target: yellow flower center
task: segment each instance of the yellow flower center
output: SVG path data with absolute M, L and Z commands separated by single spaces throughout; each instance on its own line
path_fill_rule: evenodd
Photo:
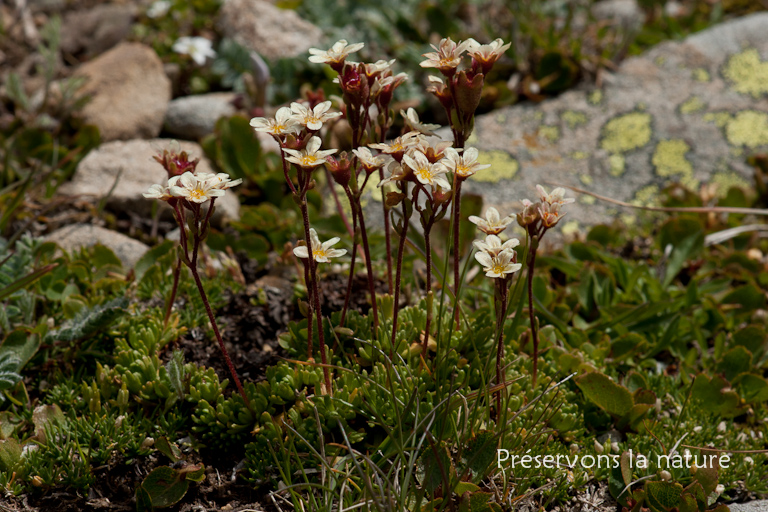
M 205 197 L 205 191 L 199 188 L 194 188 L 190 193 L 190 198 L 193 199 L 200 199 L 204 197 Z
M 316 158 L 312 156 L 306 155 L 302 157 L 301 158 L 301 165 L 305 167 L 310 167 L 316 165 Z
M 501 263 L 495 263 L 493 267 L 492 266 L 492 271 L 497 274 L 503 275 L 505 268 L 505 266 L 500 264 Z
M 279 134 L 283 131 L 285 130 L 286 126 L 283 124 L 274 124 L 271 131 L 274 134 Z
M 424 167 L 416 170 L 416 172 L 419 178 L 426 180 L 431 184 L 433 176 L 432 172 L 431 171 L 428 167 Z
M 319 257 L 323 258 L 327 258 L 327 253 L 325 249 L 321 248 L 313 250 L 312 255 L 313 253 L 313 257 L 316 261 Z
M 470 169 L 468 166 L 464 165 L 458 165 L 456 169 L 456 173 L 461 176 L 468 176 L 472 174 Z

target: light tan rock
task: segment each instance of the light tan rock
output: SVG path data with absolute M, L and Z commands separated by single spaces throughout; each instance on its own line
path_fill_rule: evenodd
M 164 72 L 162 62 L 153 50 L 147 46 L 137 43 L 122 43 L 93 60 L 84 64 L 77 70 L 76 75 L 86 77 L 87 82 L 82 91 L 93 94 L 93 98 L 81 111 L 84 122 L 98 125 L 103 141 L 156 137 L 160 132 L 165 114 L 171 97 L 171 84 Z
M 136 263 L 149 249 L 147 245 L 118 232 L 101 227 L 88 224 L 72 224 L 59 229 L 46 236 L 46 240 L 56 243 L 63 250 L 69 252 L 85 247 L 91 247 L 97 244 L 103 245 L 112 250 L 126 268 L 132 268 Z
M 265 0 L 225 0 L 219 12 L 218 26 L 224 35 L 231 38 L 244 47 L 269 59 L 273 59 L 298 56 L 306 53 L 309 48 L 318 46 L 322 36 L 321 29 L 298 16 L 295 11 L 282 9 Z
M 144 198 L 142 194 L 148 190 L 151 185 L 167 182 L 167 173 L 159 163 L 154 160 L 153 156 L 161 153 L 163 149 L 173 149 L 187 152 L 191 158 L 201 158 L 196 170 L 204 172 L 213 172 L 210 162 L 203 156 L 203 150 L 197 143 L 184 141 L 178 142 L 168 139 L 116 141 L 103 144 L 98 148 L 90 153 L 80 162 L 72 180 L 59 188 L 60 194 L 93 196 L 100 199 L 108 196 L 107 207 L 120 211 L 130 211 L 150 216 L 153 204 L 159 201 Z M 214 218 L 220 220 L 222 216 L 229 219 L 239 219 L 239 203 L 234 191 L 228 191 L 224 196 L 216 201 L 217 208 Z M 165 203 L 159 202 L 169 216 L 171 211 Z

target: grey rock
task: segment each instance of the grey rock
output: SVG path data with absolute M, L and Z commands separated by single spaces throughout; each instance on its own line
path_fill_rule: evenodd
M 670 182 L 679 182 L 695 190 L 705 185 L 724 194 L 731 185 L 750 186 L 753 172 L 745 162 L 747 154 L 768 150 L 768 62 L 768 38 L 758 36 L 768 32 L 768 12 L 724 23 L 679 42 L 663 43 L 640 56 L 625 60 L 615 74 L 606 78 L 603 88 L 574 90 L 536 105 L 516 105 L 476 118 L 475 131 L 466 145 L 479 148 L 481 162 L 493 164 L 466 182 L 462 190 L 484 195 L 486 205 L 496 206 L 504 214 L 518 210 L 521 198 L 535 199 L 537 182 L 550 189 L 555 183 L 583 188 L 604 196 L 641 205 L 658 204 L 658 192 Z M 638 211 L 619 207 L 581 194 L 576 203 L 567 206 L 568 215 L 559 227 L 566 232 L 618 218 L 632 223 Z
M 83 92 L 92 94 L 93 98 L 83 109 L 81 114 L 85 122 L 99 127 L 102 139 L 106 141 L 156 137 L 160 132 L 167 107 L 171 97 L 171 84 L 164 72 L 162 62 L 153 50 L 147 46 L 137 43 L 122 43 L 93 60 L 84 64 L 77 70 L 76 75 L 86 77 L 88 81 L 84 87 Z
M 750 502 L 744 503 L 739 503 L 729 504 L 728 507 L 731 512 L 768 512 L 768 500 L 758 500 Z
M 61 49 L 65 52 L 73 55 L 82 53 L 89 57 L 97 55 L 113 47 L 123 40 L 130 33 L 132 24 L 137 13 L 136 7 L 132 5 L 104 4 L 90 8 L 67 13 L 63 20 L 61 34 Z
M 170 102 L 164 121 L 164 130 L 172 135 L 186 139 L 199 139 L 213 132 L 219 118 L 233 115 L 236 111 L 233 102 L 237 95 L 233 93 L 211 93 L 178 98 Z
M 636 0 L 602 0 L 593 4 L 592 13 L 598 20 L 613 20 L 625 27 L 633 29 L 637 29 L 641 27 L 644 22 L 645 14 L 639 6 Z
M 309 48 L 318 46 L 322 36 L 322 30 L 298 16 L 295 11 L 282 9 L 265 0 L 225 0 L 220 10 L 217 24 L 219 29 L 226 37 L 230 37 L 249 50 L 257 52 L 264 57 L 270 59 L 299 56 L 305 53 Z
M 147 245 L 118 232 L 112 231 L 101 227 L 88 224 L 73 224 L 61 228 L 46 236 L 47 241 L 55 242 L 61 249 L 68 252 L 85 247 L 91 247 L 97 244 L 103 245 L 112 250 L 126 268 L 132 268 L 136 263 L 149 249 Z
M 169 139 L 115 141 L 103 144 L 97 149 L 88 154 L 80 163 L 71 181 L 61 186 L 59 190 L 62 194 L 93 196 L 100 199 L 108 196 L 107 206 L 115 210 L 131 212 L 147 216 L 151 214 L 153 204 L 159 201 L 144 198 L 142 194 L 153 184 L 165 183 L 168 179 L 166 171 L 152 158 L 164 149 L 174 148 L 178 151 L 185 151 L 193 158 L 201 158 L 196 170 L 203 172 L 213 172 L 210 162 L 204 157 L 202 149 L 198 144 L 191 142 L 176 143 Z M 216 202 L 217 209 L 213 219 L 218 222 L 224 219 L 239 219 L 239 203 L 234 191 L 229 191 Z M 171 210 L 165 203 L 159 202 L 167 215 L 171 216 Z

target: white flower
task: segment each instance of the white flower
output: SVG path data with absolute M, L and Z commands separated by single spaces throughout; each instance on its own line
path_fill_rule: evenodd
M 369 173 L 382 167 L 386 164 L 384 157 L 379 155 L 373 156 L 370 150 L 366 147 L 362 147 L 351 150 L 357 157 L 365 170 Z
M 507 275 L 518 271 L 523 266 L 519 263 L 512 262 L 514 252 L 503 251 L 496 256 L 492 256 L 485 252 L 479 252 L 475 254 L 475 258 L 483 267 L 486 276 L 492 278 L 507 277 Z
M 436 134 L 433 132 L 441 126 L 437 124 L 421 123 L 417 113 L 414 108 L 408 108 L 407 112 L 402 110 L 399 112 L 405 120 L 405 124 L 411 129 L 425 135 L 433 136 Z
M 291 108 L 287 107 L 282 107 L 277 110 L 274 118 L 255 117 L 251 119 L 250 124 L 256 131 L 269 133 L 273 135 L 282 135 L 292 133 L 298 133 L 301 129 L 299 123 L 293 116 Z
M 446 167 L 448 171 L 454 172 L 460 177 L 465 179 L 473 175 L 478 171 L 490 167 L 490 164 L 481 164 L 477 163 L 478 151 L 475 147 L 470 147 L 465 149 L 461 155 L 455 148 L 446 148 L 444 158 L 440 163 Z
M 489 207 L 486 212 L 485 219 L 475 216 L 470 216 L 468 220 L 477 225 L 480 230 L 487 234 L 497 235 L 506 229 L 507 226 L 513 222 L 514 218 L 513 216 L 508 216 L 503 219 L 501 219 L 498 211 L 494 207 Z
M 225 190 L 241 184 L 243 182 L 242 178 L 232 180 L 228 174 L 224 173 L 212 174 L 214 173 L 195 173 L 196 177 L 200 180 L 204 180 L 210 183 L 213 187 L 221 190 Z
M 143 197 L 151 199 L 157 199 L 161 200 L 166 201 L 172 197 L 169 190 L 167 186 L 156 184 L 152 184 L 146 193 L 143 193 Z
M 393 181 L 401 181 L 407 178 L 409 174 L 403 166 L 398 164 L 396 161 L 391 161 L 390 166 L 390 175 L 386 178 L 379 182 L 378 187 L 381 187 L 388 184 Z
M 169 185 L 170 193 L 173 197 L 179 197 L 191 202 L 200 204 L 206 202 L 211 199 L 225 195 L 225 190 L 218 188 L 216 183 L 199 177 L 190 172 L 185 172 L 177 181 L 180 185 Z
M 422 137 L 420 133 L 415 131 L 411 131 L 397 138 L 389 143 L 381 143 L 369 144 L 368 147 L 378 149 L 386 154 L 392 154 L 403 153 L 409 148 L 418 145 Z
M 514 248 L 518 246 L 520 242 L 517 238 L 512 238 L 503 243 L 499 237 L 495 235 L 487 235 L 485 240 L 475 240 L 473 243 L 476 248 L 481 252 L 485 252 L 492 256 L 497 255 L 503 251 L 507 251 L 513 254 L 515 253 Z
M 545 202 L 537 204 L 538 211 L 542 224 L 546 228 L 550 228 L 557 224 L 559 221 L 565 214 L 564 212 L 560 212 L 561 203 L 552 203 Z
M 472 39 L 467 40 L 470 42 L 467 50 L 468 54 L 482 65 L 485 67 L 488 66 L 492 66 L 506 51 L 511 45 L 511 43 L 504 44 L 503 40 L 499 38 L 490 43 L 483 45 Z
M 319 150 L 321 143 L 321 139 L 314 135 L 307 144 L 306 148 L 300 151 L 287 148 L 282 149 L 286 154 L 291 155 L 286 157 L 286 160 L 295 164 L 303 168 L 313 168 L 326 163 L 325 157 L 330 155 L 336 153 L 337 149 L 325 150 Z
M 563 205 L 571 203 L 575 201 L 575 198 L 564 198 L 565 193 L 565 189 L 561 187 L 555 188 L 551 193 L 547 193 L 543 186 L 539 185 L 536 185 L 537 190 L 539 193 L 541 201 L 545 203 L 549 203 L 551 205 Z
M 391 67 L 396 61 L 396 58 L 389 61 L 383 60 L 379 60 L 374 63 L 365 63 L 365 71 L 366 75 L 370 77 L 379 75 L 385 71 L 389 71 Z
M 470 44 L 469 40 L 457 44 L 449 38 L 443 38 L 437 46 L 431 45 L 436 51 L 423 54 L 427 60 L 421 62 L 420 66 L 425 68 L 432 67 L 437 68 L 443 72 L 455 70 L 461 62 L 462 55 Z
M 314 48 L 308 50 L 311 55 L 308 61 L 315 63 L 319 63 L 338 64 L 343 62 L 350 53 L 353 53 L 358 51 L 364 47 L 364 43 L 347 44 L 349 43 L 347 41 L 342 39 L 335 43 L 333 45 L 330 49 L 326 51 Z
M 424 185 L 439 186 L 446 190 L 450 190 L 450 184 L 445 177 L 446 169 L 438 164 L 432 164 L 423 153 L 416 151 L 412 157 L 408 155 L 404 155 L 403 160 L 404 164 L 411 168 L 417 180 Z
M 327 113 L 333 103 L 329 100 L 315 105 L 314 109 L 310 109 L 302 104 L 296 102 L 292 103 L 290 108 L 293 113 L 293 119 L 298 123 L 306 127 L 310 130 L 316 131 L 321 129 L 325 121 L 341 116 L 341 112 Z
M 149 6 L 145 14 L 150 18 L 154 19 L 162 17 L 166 15 L 169 11 L 171 7 L 171 2 L 167 0 L 157 0 Z
M 329 262 L 331 258 L 343 256 L 347 251 L 344 249 L 333 249 L 331 247 L 340 241 L 340 237 L 335 237 L 323 243 L 321 243 L 315 230 L 310 227 L 310 239 L 312 247 L 312 252 L 313 258 L 317 263 Z M 308 259 L 308 251 L 307 246 L 303 245 L 295 248 L 293 250 L 295 256 L 304 259 Z
M 195 63 L 201 66 L 205 64 L 207 58 L 212 58 L 216 57 L 216 53 L 212 48 L 212 44 L 210 40 L 202 37 L 181 37 L 173 44 L 172 49 L 177 53 L 188 55 L 195 61 Z

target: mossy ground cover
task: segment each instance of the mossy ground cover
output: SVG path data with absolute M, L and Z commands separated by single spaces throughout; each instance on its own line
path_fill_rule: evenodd
M 46 103 L 34 110 L 13 77 L 2 107 L 12 116 L 2 127 L 4 165 L 0 182 L 0 302 L 0 504 L 10 510 L 156 509 L 383 510 L 447 510 L 474 511 L 595 507 L 657 512 L 706 510 L 767 495 L 768 380 L 767 243 L 760 236 L 759 216 L 744 214 L 687 213 L 643 218 L 631 230 L 619 224 L 592 228 L 552 251 L 539 250 L 527 293 L 528 264 L 510 278 L 508 292 L 480 273 L 472 253 L 473 226 L 462 221 L 460 306 L 451 293 L 451 228 L 447 220 L 433 221 L 434 209 L 418 211 L 423 227 L 434 227 L 431 250 L 401 223 L 392 244 L 409 241 L 402 268 L 400 308 L 388 289 L 384 234 L 372 228 L 369 234 L 373 278 L 354 276 L 349 310 L 342 322 L 348 261 L 319 268 L 320 309 L 310 305 L 310 286 L 291 248 L 304 235 L 296 202 L 305 209 L 323 240 L 347 234 L 341 215 L 320 215 L 334 208 L 322 177 L 306 183 L 305 197 L 290 194 L 279 157 L 262 153 L 245 117 L 224 118 L 202 145 L 218 169 L 243 180 L 241 220 L 210 231 L 200 251 L 201 284 L 244 388 L 236 391 L 191 272 L 182 266 L 178 291 L 173 294 L 175 265 L 181 266 L 177 243 L 158 243 L 130 270 L 104 245 L 64 255 L 36 236 L 45 213 L 71 215 L 147 232 L 148 220 L 136 225 L 105 212 L 105 205 L 65 205 L 48 200 L 98 139 L 98 133 L 71 120 L 68 109 L 51 129 Z M 519 97 L 543 99 L 531 81 L 549 77 L 543 93 L 557 94 L 585 75 L 566 31 L 544 42 L 533 37 L 542 27 L 556 29 L 546 14 L 519 3 L 520 18 L 529 20 L 521 35 L 534 49 L 498 72 L 525 71 Z M 216 1 L 171 4 L 175 19 L 144 19 L 136 35 L 171 60 L 172 40 L 162 33 L 209 31 Z M 407 64 L 429 38 L 419 20 L 442 21 L 450 33 L 464 12 L 451 2 L 415 10 L 421 17 L 406 20 L 396 8 L 385 21 L 409 36 L 410 46 L 391 41 L 393 31 L 379 30 L 376 47 L 390 47 Z M 663 192 L 669 206 L 763 207 L 766 203 L 763 157 L 757 157 L 754 188 L 735 187 L 717 201 L 676 186 Z M 216 69 L 194 69 L 182 88 L 197 92 L 224 87 L 247 88 L 238 67 L 243 52 L 230 43 Z M 623 171 L 623 153 L 648 142 L 645 114 L 633 111 L 606 128 L 605 148 Z M 721 14 L 693 2 L 689 26 L 651 15 L 666 38 L 715 22 Z M 689 170 L 676 163 L 685 146 L 658 147 L 660 170 L 684 176 Z M 762 119 L 739 116 L 722 121 L 745 148 L 755 147 L 742 132 Z M 500 95 L 489 73 L 488 91 L 474 107 L 488 108 L 514 99 Z M 481 213 L 482 199 L 465 195 L 460 215 Z M 513 176 L 517 161 L 493 158 L 488 163 Z M 50 33 L 39 50 L 44 55 L 55 55 L 56 38 Z M 277 62 L 273 75 L 308 77 Z M 321 309 L 321 334 L 311 328 L 313 310 Z M 155 234 L 164 235 L 173 225 L 157 220 Z M 522 263 L 533 252 L 525 244 L 517 249 Z M 644 2 L 646 12 L 658 15 L 660 3 Z M 471 122 L 452 120 L 456 127 L 471 133 Z M 288 78 L 279 94 L 296 94 Z M 75 109 L 81 100 L 73 95 L 63 104 Z M 759 224 L 732 236 L 724 230 Z M 53 76 L 53 59 L 40 69 Z M 413 1 L 396 5 L 412 12 Z M 306 1 L 305 14 L 318 7 Z M 371 321 L 375 303 L 380 321 Z

